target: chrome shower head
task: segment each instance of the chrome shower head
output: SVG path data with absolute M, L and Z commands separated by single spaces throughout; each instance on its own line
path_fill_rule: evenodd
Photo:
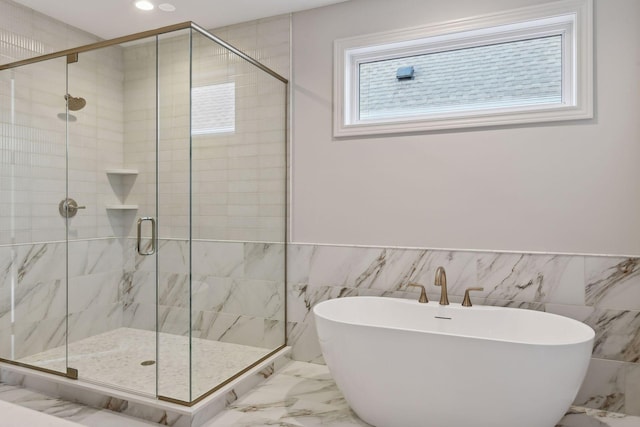
M 86 103 L 85 99 L 81 97 L 74 97 L 69 94 L 65 94 L 65 100 L 67 101 L 68 109 L 72 111 L 77 111 L 85 107 Z

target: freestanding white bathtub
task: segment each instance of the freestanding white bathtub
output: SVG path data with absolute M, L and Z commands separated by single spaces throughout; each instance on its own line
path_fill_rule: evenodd
M 351 297 L 323 301 L 313 308 L 323 355 L 333 377 L 352 409 L 365 421 L 377 427 L 553 427 L 563 416 L 575 397 L 587 371 L 595 333 L 591 328 L 575 320 L 547 313 L 528 310 L 486 306 L 463 307 L 457 303 L 442 307 L 436 302 L 421 304 L 416 301 L 377 297 Z

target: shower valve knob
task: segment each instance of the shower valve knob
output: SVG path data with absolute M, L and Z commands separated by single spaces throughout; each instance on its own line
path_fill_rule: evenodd
M 75 200 L 71 198 L 63 199 L 59 204 L 59 212 L 62 217 L 66 218 L 70 218 L 74 217 L 79 209 L 86 209 L 86 206 L 79 206 Z

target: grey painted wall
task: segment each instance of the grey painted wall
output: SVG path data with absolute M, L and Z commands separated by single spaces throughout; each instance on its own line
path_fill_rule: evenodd
M 293 149 L 292 240 L 298 242 L 444 248 L 626 254 L 640 254 L 640 168 L 636 167 L 640 154 L 640 82 L 637 77 L 640 58 L 640 3 L 634 0 L 595 1 L 596 115 L 594 120 L 537 125 L 528 125 L 337 140 L 332 137 L 333 45 L 334 39 L 442 22 L 540 3 L 544 0 L 439 1 L 435 0 L 354 0 L 346 3 L 293 14 Z

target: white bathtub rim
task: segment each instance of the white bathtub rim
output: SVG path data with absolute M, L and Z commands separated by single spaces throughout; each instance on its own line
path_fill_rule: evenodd
M 452 303 L 448 306 L 440 306 L 438 302 L 420 303 L 416 301 L 400 298 L 373 296 L 352 296 L 327 300 L 317 303 L 313 308 L 314 315 L 327 321 L 345 325 L 382 329 L 392 331 L 409 332 L 421 334 L 430 334 L 483 341 L 498 342 L 536 347 L 551 347 L 592 344 L 595 338 L 595 331 L 589 326 L 582 322 L 568 317 L 546 312 L 508 307 L 476 305 L 469 307 L 463 307 L 457 303 Z M 562 342 L 536 342 L 514 339 L 508 339 L 496 337 L 488 337 L 458 333 L 444 332 L 387 325 L 371 324 L 363 322 L 349 321 L 328 316 L 322 312 L 322 306 L 333 304 L 341 300 L 356 300 L 354 299 L 387 300 L 394 304 L 406 304 L 434 308 L 460 310 L 458 309 L 482 311 L 486 310 L 499 311 L 527 311 L 529 316 L 550 316 L 573 325 L 581 332 L 579 336 L 572 340 L 568 339 Z

